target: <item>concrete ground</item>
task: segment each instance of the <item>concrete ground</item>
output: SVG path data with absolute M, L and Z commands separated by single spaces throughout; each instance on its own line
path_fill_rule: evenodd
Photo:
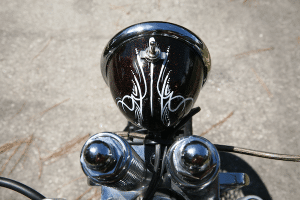
M 100 55 L 105 45 L 114 34 L 126 27 L 136 23 L 147 21 L 166 21 L 181 25 L 193 31 L 206 43 L 212 58 L 212 69 L 209 80 L 201 92 L 195 106 L 200 106 L 202 110 L 194 119 L 194 133 L 200 134 L 233 112 L 232 116 L 224 123 L 212 129 L 205 135 L 211 142 L 286 154 L 300 154 L 300 108 L 300 1 L 294 0 L 281 1 L 277 0 L 252 0 L 198 1 L 158 0 L 122 1 L 70 0 L 66 1 L 0 0 L 0 145 L 17 140 L 14 147 L 7 145 L 0 150 L 0 168 L 2 176 L 17 180 L 32 187 L 48 197 L 63 197 L 74 200 L 87 191 L 81 199 L 90 199 L 95 193 L 95 189 L 88 190 L 79 162 L 79 154 L 86 135 L 104 131 L 118 131 L 124 128 L 126 121 L 115 105 L 109 91 L 101 76 L 99 64 Z M 296 163 L 270 160 L 246 156 L 240 156 L 256 170 L 274 200 L 291 199 L 300 199 L 300 164 Z M 9 190 L 0 188 L 0 199 L 27 199 Z

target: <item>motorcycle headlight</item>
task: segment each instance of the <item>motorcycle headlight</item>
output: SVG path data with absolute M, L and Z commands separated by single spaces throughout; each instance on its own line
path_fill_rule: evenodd
M 188 114 L 196 100 L 202 87 L 206 81 L 211 67 L 210 55 L 207 48 L 201 39 L 190 31 L 180 26 L 174 24 L 162 22 L 147 22 L 134 25 L 123 30 L 113 37 L 109 42 L 105 48 L 101 58 L 101 69 L 103 77 L 106 83 L 110 88 L 114 100 L 118 107 L 128 120 L 137 126 L 142 127 L 154 132 L 161 132 L 167 128 L 176 126 L 184 116 Z

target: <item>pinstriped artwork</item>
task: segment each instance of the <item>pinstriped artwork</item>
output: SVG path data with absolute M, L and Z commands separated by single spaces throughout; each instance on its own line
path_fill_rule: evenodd
M 185 98 L 181 95 L 176 95 L 170 86 L 170 82 L 172 81 L 171 73 L 172 71 L 167 68 L 170 47 L 168 47 L 167 51 L 162 53 L 164 53 L 162 65 L 160 66 L 158 78 L 156 84 L 154 80 L 154 75 L 155 71 L 158 66 L 152 62 L 146 59 L 141 57 L 141 53 L 136 49 L 137 61 L 133 63 L 134 70 L 135 71 L 131 70 L 133 77 L 132 81 L 133 85 L 131 94 L 126 95 L 122 97 L 117 97 L 117 105 L 121 106 L 124 112 L 134 112 L 135 118 L 139 126 L 145 117 L 143 112 L 144 100 L 148 92 L 150 97 L 150 106 L 151 116 L 153 117 L 155 111 L 153 105 L 154 98 L 153 94 L 155 89 L 158 94 L 158 99 L 160 106 L 159 110 L 160 114 L 160 119 L 165 126 L 170 126 L 170 120 L 169 116 L 170 112 L 176 112 L 180 109 L 184 110 L 188 102 L 193 103 L 193 98 Z M 147 82 L 143 66 L 144 61 L 149 62 L 150 72 L 150 83 Z M 149 90 L 147 89 L 149 84 Z M 142 84 L 144 88 L 142 90 Z M 174 106 L 174 101 L 176 103 Z

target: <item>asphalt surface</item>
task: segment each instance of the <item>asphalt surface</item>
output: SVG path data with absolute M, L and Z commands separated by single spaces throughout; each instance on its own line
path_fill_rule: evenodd
M 124 28 L 133 24 L 146 21 L 166 21 L 181 25 L 193 31 L 205 42 L 211 54 L 212 68 L 210 76 L 195 105 L 202 108 L 201 112 L 194 117 L 194 134 L 201 134 L 233 112 L 227 121 L 212 129 L 204 136 L 211 142 L 286 154 L 300 154 L 300 138 L 299 134 L 300 104 L 300 1 L 295 0 L 279 1 L 242 0 L 208 1 L 158 1 L 91 1 L 80 0 L 74 1 L 38 1 L 28 0 L 18 1 L 0 0 L 0 132 L 1 136 L 0 145 L 17 140 L 22 140 L 19 147 L 15 146 L 9 150 L 0 152 L 0 163 L 2 176 L 17 180 L 32 187 L 47 197 L 63 197 L 74 200 L 89 189 L 83 176 L 79 161 L 79 156 L 84 136 L 89 133 L 94 134 L 98 132 L 123 130 L 127 122 L 119 112 L 101 76 L 100 67 L 100 55 L 104 47 L 111 37 Z M 246 156 L 240 156 L 256 171 L 274 200 L 291 199 L 300 199 L 300 164 L 296 163 L 270 160 Z M 27 199 L 9 190 L 0 188 L 0 199 Z M 96 192 L 93 188 L 81 198 L 88 199 Z M 40 161 L 44 161 L 42 172 Z

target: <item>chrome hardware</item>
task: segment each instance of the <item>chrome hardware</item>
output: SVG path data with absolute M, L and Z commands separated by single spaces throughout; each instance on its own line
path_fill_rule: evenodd
M 102 185 L 110 187 L 115 188 L 122 191 L 127 191 L 135 189 L 142 187 L 147 176 L 147 171 L 142 160 L 130 146 L 127 141 L 120 137 L 112 133 L 104 132 L 106 133 L 99 133 L 89 138 L 82 148 L 80 162 L 81 160 L 81 165 L 84 172 L 88 178 L 88 183 L 91 185 Z
M 147 54 L 150 58 L 157 57 L 158 51 L 159 53 L 158 49 L 159 50 L 157 46 L 154 38 L 152 36 L 149 40 L 149 48 L 147 52 Z
M 263 200 L 259 197 L 254 195 L 250 195 L 248 196 L 247 196 L 237 199 L 238 200 Z
M 147 171 L 147 173 L 144 181 L 139 188 L 129 191 L 121 191 L 110 187 L 102 186 L 101 193 L 101 200 L 114 199 L 120 199 L 133 200 L 141 197 L 142 199 L 143 193 L 147 188 L 147 184 L 148 185 L 151 179 L 152 174 L 151 173 Z M 145 149 L 143 145 L 139 146 L 140 145 L 135 145 L 130 147 L 138 154 L 143 161 L 145 160 L 145 156 L 144 158 L 145 153 Z M 100 186 L 91 181 L 88 178 L 88 184 L 91 186 Z
M 101 191 L 101 196 L 100 200 L 111 200 L 115 199 L 122 200 L 135 200 L 140 197 L 139 196 L 141 193 L 141 188 L 140 190 L 124 191 L 120 191 L 113 188 L 109 187 L 102 186 Z
M 249 184 L 249 177 L 243 173 L 218 173 L 220 164 L 219 155 L 214 146 L 207 140 L 198 136 L 191 136 L 181 138 L 174 143 L 170 148 L 167 154 L 166 160 L 167 164 L 167 172 L 164 176 L 159 188 L 168 188 L 179 195 L 184 199 L 188 200 L 201 199 L 208 199 L 215 200 L 219 199 L 220 192 L 219 189 L 224 190 L 238 188 Z M 145 176 L 141 178 L 140 186 L 137 186 L 139 181 L 133 178 L 136 184 L 135 189 L 121 189 L 103 181 L 97 180 L 100 178 L 104 179 L 106 173 L 107 179 L 117 182 L 122 181 L 126 184 L 131 184 L 131 182 L 120 176 L 120 181 L 118 181 L 110 170 L 98 177 L 94 173 L 95 179 L 88 178 L 88 185 L 93 186 L 101 186 L 101 200 L 112 199 L 127 199 L 131 200 L 138 199 L 142 199 L 145 191 L 151 179 L 151 173 L 147 172 Z M 96 148 L 92 155 L 93 157 L 97 149 L 103 149 L 100 154 L 103 157 L 101 170 L 108 166 L 116 168 L 120 159 L 125 159 L 120 157 L 115 148 L 122 149 L 120 142 L 123 143 L 125 140 L 112 133 L 101 133 L 91 137 L 83 147 L 82 156 L 86 153 L 88 156 L 91 149 Z M 126 158 L 125 153 L 131 151 L 144 163 L 146 154 L 144 145 L 132 145 L 130 150 L 124 147 L 122 151 Z M 153 198 L 156 199 L 170 199 L 168 195 L 158 191 Z M 123 170 L 127 169 L 126 174 L 141 174 L 134 170 L 128 169 L 130 166 L 122 170 L 123 165 L 119 165 L 120 173 L 124 173 Z M 83 167 L 84 171 L 87 166 L 92 163 L 93 159 L 84 158 L 86 163 Z M 143 140 L 135 139 L 135 143 Z M 127 141 L 124 142 L 125 147 L 128 145 Z M 148 159 L 152 160 L 149 154 Z M 249 199 L 240 199 L 243 200 L 251 200 Z M 97 173 L 101 173 L 96 170 Z M 92 145 L 94 143 L 97 145 Z
M 244 173 L 232 173 L 226 172 L 228 173 L 220 173 L 219 175 L 220 189 L 234 189 L 249 185 L 250 184 L 250 180 L 248 175 Z
M 108 171 L 115 166 L 116 162 L 116 159 L 114 153 L 111 149 L 113 147 L 108 146 L 108 144 L 103 142 L 104 141 L 95 141 L 91 143 L 85 148 L 85 149 L 83 153 L 84 155 L 84 159 L 87 165 L 90 169 L 93 169 L 101 172 L 104 173 Z
M 149 46 L 146 50 L 146 59 L 151 62 L 154 62 L 158 60 L 159 59 L 161 59 L 160 56 L 161 55 L 160 50 L 157 46 L 154 37 L 151 37 L 149 40 Z
M 167 58 L 167 53 L 169 52 L 169 48 L 167 51 L 168 52 L 161 52 L 161 51 L 157 46 L 157 44 L 154 37 L 151 37 L 149 40 L 149 47 L 144 51 L 140 51 L 139 54 L 141 58 L 145 58 L 148 62 L 155 62 L 159 60 L 163 60 Z
M 218 175 L 220 164 L 219 154 L 213 144 L 204 138 L 197 136 L 188 136 L 180 139 L 171 146 L 167 154 L 167 169 L 171 176 L 172 181 L 178 185 L 182 190 L 198 191 L 205 188 L 209 185 L 215 180 Z
M 108 84 L 107 75 L 106 77 L 107 71 L 107 63 L 116 50 L 125 43 L 136 38 L 146 36 L 151 36 L 161 35 L 174 38 L 182 41 L 190 45 L 201 57 L 206 69 L 202 85 L 204 85 L 208 77 L 209 73 L 211 69 L 211 60 L 209 52 L 206 46 L 202 40 L 193 33 L 185 28 L 174 24 L 163 22 L 145 22 L 143 23 L 136 24 L 125 29 L 114 36 L 112 40 L 110 40 L 105 49 L 102 55 L 101 60 L 101 68 L 102 74 L 106 83 Z
M 199 143 L 200 142 L 193 142 L 184 146 L 182 153 L 181 159 L 181 163 L 189 172 L 195 176 L 200 176 L 207 172 L 209 170 L 211 153 L 209 149 L 204 145 Z

